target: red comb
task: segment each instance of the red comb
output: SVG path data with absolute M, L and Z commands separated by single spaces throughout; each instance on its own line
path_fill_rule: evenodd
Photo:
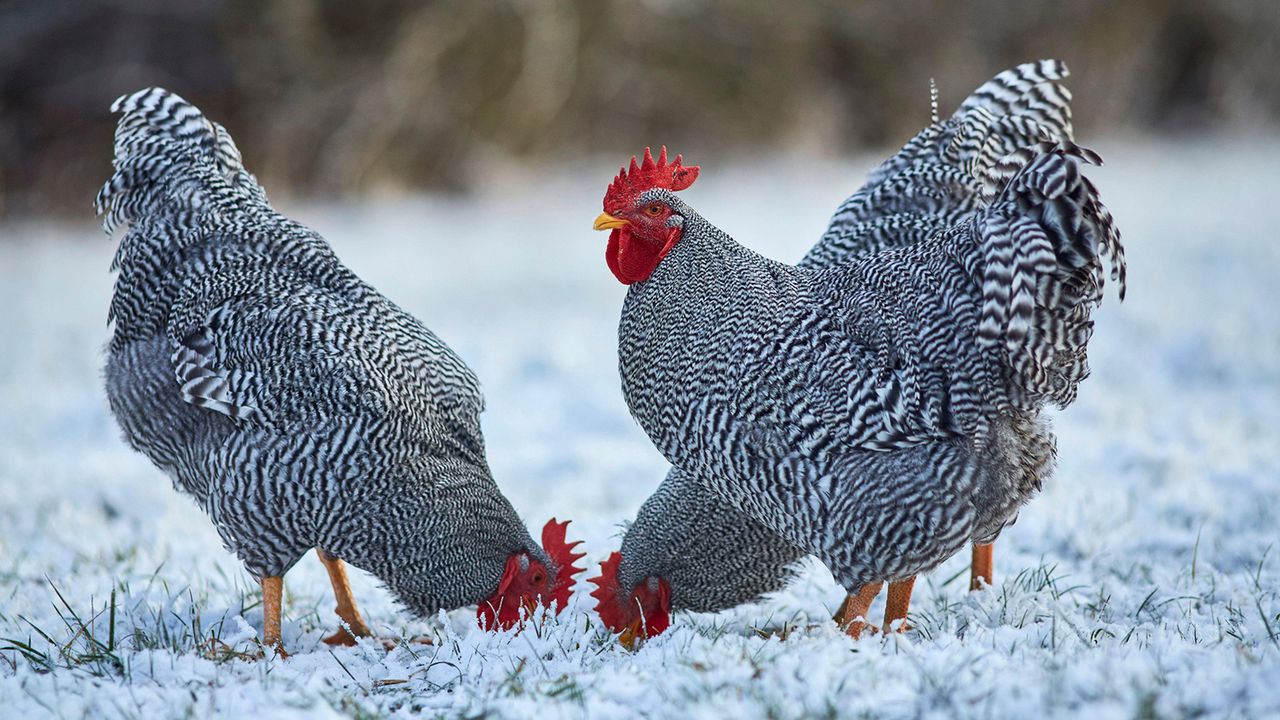
M 570 521 L 558 522 L 553 518 L 543 527 L 542 538 L 542 547 L 557 566 L 556 582 L 551 589 L 551 598 L 555 605 L 555 613 L 561 612 L 567 604 L 575 581 L 573 576 L 586 569 L 573 564 L 586 554 L 573 551 L 582 541 L 566 542 L 566 529 Z
M 630 169 L 623 168 L 608 188 L 604 200 L 605 212 L 629 204 L 631 198 L 638 194 L 653 188 L 663 188 L 678 192 L 692 185 L 701 169 L 697 166 L 686 167 L 682 165 L 682 156 L 677 154 L 673 162 L 668 163 L 666 146 L 662 146 L 658 160 L 654 161 L 650 148 L 646 147 L 643 162 L 638 164 L 636 156 L 631 157 Z
M 601 574 L 586 581 L 598 587 L 589 595 L 597 600 L 596 611 L 605 625 L 615 632 L 621 632 L 627 627 L 627 619 L 624 613 L 624 607 L 618 596 L 618 575 L 621 559 L 620 552 L 614 551 L 600 564 Z

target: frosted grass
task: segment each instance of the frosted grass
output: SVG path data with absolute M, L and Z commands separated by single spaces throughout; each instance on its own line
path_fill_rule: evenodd
M 255 660 L 261 615 L 256 585 L 224 549 L 204 515 L 143 458 L 125 448 L 107 411 L 99 377 L 113 246 L 89 223 L 19 223 L 0 226 L 0 650 L 0 706 L 12 717 L 385 717 L 414 716 L 665 717 L 1268 717 L 1280 713 L 1280 334 L 1280 212 L 1274 192 L 1280 141 L 1149 145 L 1117 140 L 1097 146 L 1109 163 L 1094 175 L 1123 232 L 1132 273 L 1128 302 L 1106 299 L 1091 348 L 1092 373 L 1073 408 L 1057 417 L 1059 472 L 997 545 L 995 587 L 970 595 L 962 556 L 917 583 L 908 634 L 851 641 L 827 622 L 843 594 L 822 567 L 806 561 L 783 593 L 727 613 L 678 616 L 671 630 L 632 653 L 615 646 L 579 595 L 566 613 L 518 634 L 476 632 L 471 609 L 419 620 L 400 609 L 372 578 L 357 572 L 353 582 L 367 620 L 384 636 L 433 638 L 434 643 L 330 649 L 319 641 L 336 623 L 324 571 L 308 557 L 286 577 L 285 634 L 289 660 Z M 616 374 L 616 322 L 624 291 L 603 266 L 603 237 L 588 229 L 617 157 L 545 175 L 501 177 L 476 198 L 405 197 L 342 205 L 284 204 L 287 211 L 325 234 L 346 263 L 445 337 L 478 372 L 489 400 L 484 424 L 495 476 L 531 526 L 564 516 L 596 562 L 618 545 L 618 529 L 661 480 L 667 466 L 626 412 Z M 776 258 L 794 260 L 820 235 L 830 210 L 858 183 L 870 164 L 777 160 L 754 166 L 706 168 L 687 200 L 742 242 Z

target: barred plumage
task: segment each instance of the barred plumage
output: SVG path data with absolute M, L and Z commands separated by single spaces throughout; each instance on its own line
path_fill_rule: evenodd
M 718 529 L 688 543 L 685 566 L 771 549 L 802 548 L 818 555 L 848 588 L 929 570 L 969 541 L 990 542 L 1051 469 L 1055 444 L 1039 411 L 1046 404 L 1068 405 L 1086 371 L 1090 310 L 1102 299 L 1102 255 L 1108 255 L 1123 297 L 1124 257 L 1113 222 L 1079 167 L 1097 156 L 1071 143 L 1069 93 L 1058 82 L 1068 74 L 1061 62 L 1043 61 L 1005 71 L 977 90 L 946 122 L 934 122 L 880 167 L 837 211 L 824 237 L 796 268 L 769 261 L 737 245 L 664 188 L 641 193 L 635 204 L 662 202 L 674 210 L 668 223 L 682 234 L 646 282 L 632 285 L 622 314 L 619 352 L 625 393 L 634 414 L 676 469 L 659 490 L 664 505 L 695 504 L 670 518 L 676 530 L 648 527 L 668 521 L 643 511 L 624 539 L 621 588 L 659 570 L 649 558 L 673 555 L 687 516 Z M 757 570 L 746 567 L 733 579 L 766 591 L 779 583 L 770 552 Z M 685 569 L 689 590 L 671 582 L 672 601 L 711 586 Z M 722 544 L 707 540 L 734 528 L 761 528 L 744 541 Z M 668 486 L 712 489 L 710 506 L 697 491 L 675 496 Z M 628 550 L 641 559 L 628 567 Z
M 618 571 L 618 586 L 631 589 L 649 577 L 662 577 L 670 586 L 671 608 L 680 610 L 715 611 L 741 604 L 777 587 L 787 578 L 787 568 L 803 556 L 804 550 L 783 540 L 766 526 L 728 507 L 695 477 L 674 467 L 654 494 L 641 507 L 634 522 L 628 527 L 621 546 L 621 561 Z
M 483 399 L 473 372 L 434 334 L 343 266 L 320 235 L 274 212 L 226 130 L 176 95 L 154 87 L 119 99 L 112 108 L 122 114 L 115 141 L 115 172 L 96 198 L 107 232 L 127 224 L 112 266 L 118 273 L 109 315 L 114 324 L 105 373 L 108 398 L 128 441 L 156 463 L 209 514 L 227 546 L 258 577 L 281 576 L 312 546 L 376 574 L 412 611 L 422 614 L 479 602 L 495 594 L 512 557 L 543 563 L 552 573 L 569 572 L 535 542 L 489 474 L 480 423 Z
M 1061 83 L 1069 73 L 1060 61 L 1046 60 L 1003 71 L 973 92 L 946 122 L 934 121 L 877 168 L 859 189 L 836 210 L 824 235 L 799 264 L 809 267 L 828 267 L 883 250 L 923 240 L 958 221 L 983 204 L 982 183 L 998 159 L 1036 142 L 1072 139 L 1070 93 Z

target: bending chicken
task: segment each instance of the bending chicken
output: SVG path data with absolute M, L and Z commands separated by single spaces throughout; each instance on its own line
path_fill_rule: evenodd
M 490 627 L 511 627 L 536 600 L 560 610 L 570 594 L 577 555 L 565 541 L 564 523 L 548 522 L 538 545 L 490 476 L 479 418 L 484 403 L 474 373 L 434 334 L 343 266 L 320 235 L 274 212 L 226 130 L 173 93 L 153 88 L 119 99 L 112 109 L 122 113 L 115 139 L 115 172 L 96 199 L 107 233 L 127 223 L 113 266 L 119 272 L 109 315 L 115 324 L 105 371 L 108 399 L 129 443 L 146 455 L 209 514 L 227 546 L 263 584 L 265 644 L 279 646 L 282 576 L 312 547 L 328 567 L 344 629 L 328 640 L 347 643 L 369 632 L 350 595 L 342 562 L 347 561 L 378 576 L 409 609 L 421 615 L 478 602 L 480 618 Z

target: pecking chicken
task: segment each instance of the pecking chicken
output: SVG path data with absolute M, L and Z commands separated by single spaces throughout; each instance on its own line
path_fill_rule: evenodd
M 672 194 L 691 185 L 699 169 L 648 156 L 614 179 L 595 227 L 612 231 L 605 257 L 616 278 L 630 286 L 621 321 L 619 351 L 624 392 L 634 415 L 668 459 L 721 502 L 691 513 L 718 516 L 717 528 L 749 516 L 784 542 L 814 553 L 852 593 L 836 618 L 854 635 L 884 580 L 892 581 L 885 626 L 905 617 L 914 575 L 932 568 L 968 542 L 975 542 L 975 578 L 990 577 L 989 544 L 1051 471 L 1055 445 L 1040 411 L 1048 404 L 1069 405 L 1087 371 L 1085 352 L 1092 325 L 1089 314 L 1102 298 L 1104 254 L 1124 295 L 1124 261 L 1118 233 L 1080 166 L 1099 158 L 1070 142 L 1069 97 L 1057 82 L 1067 73 L 1060 63 L 1046 61 L 1008 70 L 977 90 L 946 123 L 935 122 L 890 159 L 838 210 L 826 235 L 798 267 L 774 263 L 736 244 Z M 647 529 L 641 517 L 594 581 L 602 619 L 623 635 L 663 628 L 679 594 L 652 560 L 680 552 L 678 534 Z M 711 560 L 755 549 L 693 542 Z M 658 545 L 639 548 L 632 534 L 658 539 Z M 628 563 L 629 545 L 639 558 Z
M 127 224 L 112 266 L 118 273 L 108 316 L 115 328 L 108 347 L 105 380 L 109 404 L 129 443 L 147 456 L 208 513 L 226 545 L 261 582 L 264 608 L 263 644 L 280 648 L 281 577 L 312 547 L 329 570 L 343 628 L 327 641 L 344 644 L 369 633 L 350 593 L 343 562 L 371 571 L 412 611 L 422 615 L 475 603 L 484 626 L 511 628 L 536 601 L 560 611 L 568 600 L 579 555 L 565 539 L 565 523 L 548 522 L 537 544 L 492 479 L 479 423 L 484 401 L 472 370 L 425 326 L 345 268 L 320 235 L 274 211 L 226 130 L 176 95 L 155 87 L 118 99 L 112 109 L 122 114 L 115 137 L 114 173 L 96 197 L 107 233 Z
M 629 648 L 639 639 L 659 634 L 669 626 L 672 611 L 714 612 L 748 602 L 767 592 L 780 589 L 788 576 L 788 568 L 805 555 L 804 550 L 781 537 L 766 525 L 720 500 L 697 476 L 673 467 L 654 494 L 643 503 L 634 522 L 627 528 L 620 551 L 613 552 L 601 564 L 601 575 L 588 581 L 597 585 L 590 595 L 597 600 L 596 610 L 604 624 L 616 633 Z M 620 589 L 629 588 L 625 596 Z

